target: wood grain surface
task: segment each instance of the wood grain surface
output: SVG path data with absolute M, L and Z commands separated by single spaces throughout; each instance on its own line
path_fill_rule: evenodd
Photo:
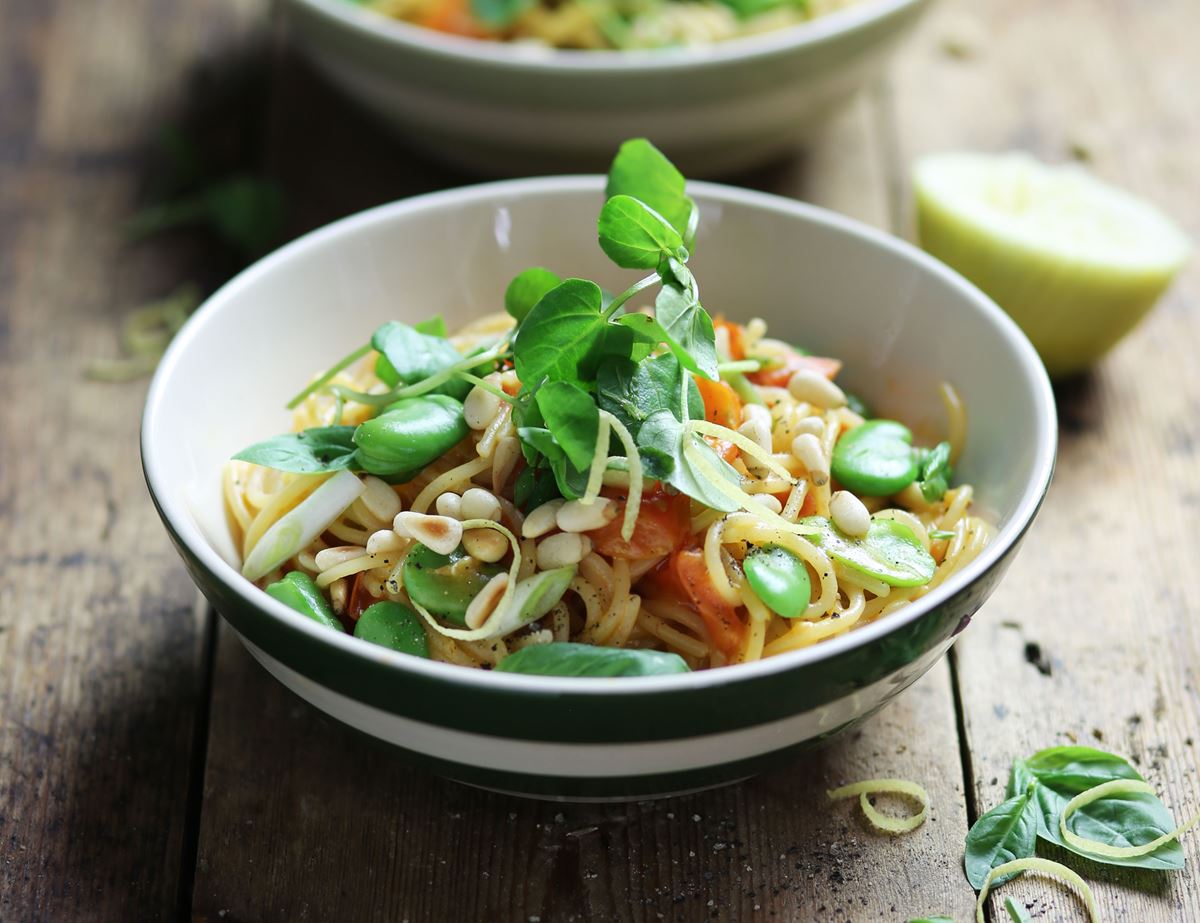
M 934 913 L 971 920 L 974 896 L 959 867 L 967 822 L 999 799 L 1012 758 L 1074 740 L 1132 755 L 1179 818 L 1197 807 L 1199 609 L 1188 589 L 1200 546 L 1188 528 L 1200 506 L 1196 446 L 1200 436 L 1200 267 L 1193 266 L 1157 312 L 1092 375 L 1060 386 L 1060 467 L 1044 512 L 1010 574 L 946 663 L 856 732 L 817 755 L 737 786 L 663 801 L 607 806 L 541 804 L 471 789 L 406 768 L 385 750 L 326 719 L 269 678 L 196 599 L 144 492 L 135 446 L 144 385 L 87 383 L 81 374 L 91 356 L 115 354 L 118 319 L 132 306 L 192 278 L 212 286 L 236 267 L 188 234 L 130 246 L 121 227 L 147 198 L 162 165 L 152 152 L 164 125 L 194 125 L 231 163 L 276 175 L 288 191 L 292 235 L 377 202 L 470 180 L 409 156 L 298 61 L 265 6 L 250 0 L 106 0 L 104 5 L 0 0 L 0 388 L 0 818 L 0 920 L 595 920 L 896 921 Z M 1164 204 L 1194 234 L 1200 224 L 1199 58 L 1189 46 L 1200 25 L 1194 0 L 962 0 L 937 6 L 900 55 L 890 81 L 855 102 L 820 142 L 794 158 L 736 181 L 807 199 L 900 232 L 907 228 L 907 168 L 912 157 L 931 150 L 1025 148 L 1053 161 L 1086 154 L 1100 174 Z M 1195 871 L 1155 876 L 1087 867 L 1107 920 L 1159 922 L 1200 920 Z M 851 804 L 829 806 L 822 792 L 834 784 L 882 774 L 921 780 L 934 796 L 930 823 L 897 840 L 869 832 Z M 1067 893 L 1030 881 L 1006 889 L 1034 903 L 1039 923 L 1083 918 Z

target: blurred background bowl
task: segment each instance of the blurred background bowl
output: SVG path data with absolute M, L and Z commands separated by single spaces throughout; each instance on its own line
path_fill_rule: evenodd
M 481 174 L 506 175 L 603 170 L 623 139 L 650 136 L 687 175 L 718 175 L 762 164 L 793 149 L 843 103 L 880 74 L 893 47 L 916 22 L 929 0 L 866 0 L 799 25 L 702 47 L 628 51 L 574 51 L 457 37 L 396 20 L 344 0 L 286 0 L 292 32 L 319 68 L 350 97 L 372 112 L 408 144 L 441 160 Z
M 558 678 L 480 671 L 413 657 L 319 626 L 242 579 L 222 497 L 221 473 L 227 458 L 247 445 L 291 426 L 284 402 L 317 371 L 358 346 L 386 319 L 415 322 L 441 312 L 452 329 L 500 307 L 510 277 L 532 264 L 592 279 L 618 292 L 635 278 L 611 265 L 596 244 L 596 216 L 603 200 L 603 177 L 563 177 L 500 182 L 412 198 L 349 217 L 299 239 L 246 270 L 207 301 L 174 339 L 152 382 L 143 423 L 143 462 L 152 497 L 194 580 L 262 664 L 293 691 L 348 725 L 394 745 L 448 777 L 509 792 L 563 798 L 647 797 L 734 781 L 851 727 L 905 689 L 934 664 L 994 588 L 1041 503 L 1049 482 L 1056 443 L 1054 402 L 1042 364 L 1014 323 L 972 285 L 913 246 L 834 213 L 778 197 L 705 183 L 688 184 L 701 212 L 694 267 L 708 310 L 741 320 L 762 316 L 772 335 L 846 361 L 842 381 L 882 413 L 907 421 L 924 440 L 939 438 L 946 425 L 938 384 L 952 381 L 968 407 L 971 431 L 956 475 L 974 485 L 978 508 L 995 521 L 999 534 L 973 563 L 903 610 L 831 640 L 762 661 L 687 674 L 619 679 Z

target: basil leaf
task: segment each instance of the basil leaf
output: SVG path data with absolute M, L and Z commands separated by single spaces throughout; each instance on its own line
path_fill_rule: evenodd
M 376 363 L 376 375 L 391 388 L 401 383 L 412 384 L 421 381 L 461 361 L 463 357 L 447 339 L 421 332 L 401 322 L 390 321 L 377 329 L 372 335 L 371 346 L 381 354 Z M 468 382 L 455 379 L 434 390 L 461 399 L 469 392 L 471 386 Z
M 1081 746 L 1062 746 L 1041 750 L 1023 762 L 1025 769 L 1044 786 L 1062 794 L 1072 797 L 1105 782 L 1120 779 L 1142 780 L 1140 774 L 1122 757 L 1093 748 Z
M 676 419 L 685 419 L 682 397 L 685 375 L 688 398 L 687 419 L 702 419 L 704 415 L 703 401 L 695 381 L 684 370 L 674 355 L 666 353 L 637 363 L 628 360 L 605 363 L 599 370 L 597 380 L 597 400 L 601 408 L 611 413 L 636 436 L 642 424 L 652 415 L 663 410 L 669 411 Z
M 1009 861 L 1034 856 L 1039 824 L 1039 811 L 1034 795 L 1035 783 L 1022 793 L 1005 801 L 982 815 L 971 828 L 966 838 L 964 866 L 968 880 L 976 890 L 980 890 L 987 875 L 994 868 Z
M 527 646 L 503 659 L 496 667 L 497 671 L 540 675 L 602 677 L 658 675 L 689 672 L 686 662 L 677 654 L 648 650 L 615 648 L 568 642 L 554 642 Z
M 331 472 L 346 469 L 359 470 L 360 466 L 353 440 L 354 426 L 311 427 L 298 433 L 288 433 L 255 444 L 234 455 L 234 459 L 248 462 L 283 471 L 307 474 Z
M 550 381 L 535 392 L 535 398 L 549 430 L 575 467 L 579 469 L 588 469 L 591 465 L 595 454 L 599 417 L 599 412 L 591 396 L 576 384 L 566 381 Z
M 624 268 L 654 269 L 665 257 L 683 257 L 683 243 L 679 232 L 674 229 L 663 216 L 641 201 L 627 195 L 612 196 L 604 205 L 598 218 L 598 234 L 600 247 L 614 263 Z
M 502 28 L 508 26 L 532 5 L 535 0 L 470 0 L 470 7 L 472 15 L 486 25 L 493 28 Z
M 1006 797 L 1011 798 L 1027 789 L 1030 783 L 1035 781 L 1033 774 L 1028 768 L 1027 763 L 1021 759 L 1016 759 L 1013 763 L 1008 784 L 1006 790 Z
M 607 325 L 600 312 L 602 296 L 600 288 L 593 282 L 577 279 L 568 279 L 545 294 L 536 304 L 519 327 L 514 343 L 514 360 L 517 373 L 522 383 L 538 382 L 548 377 L 552 379 L 577 380 L 579 363 L 591 352 Z
M 676 167 L 648 140 L 640 138 L 627 141 L 622 144 L 610 168 L 606 189 L 606 196 L 627 195 L 640 200 L 666 219 L 681 237 L 688 237 L 695 204 L 685 193 L 685 179 Z
M 1032 923 L 1032 918 L 1023 905 L 1019 904 L 1011 897 L 1006 897 L 1004 905 L 1012 923 Z
M 951 449 L 949 443 L 944 441 L 923 454 L 920 463 L 920 471 L 918 475 L 918 483 L 924 499 L 929 503 L 940 501 L 948 489 L 952 471 L 950 460 Z
M 851 538 L 843 533 L 828 519 L 816 515 L 799 520 L 799 524 L 811 526 L 818 542 L 829 555 L 845 565 L 874 577 L 892 586 L 922 586 L 930 581 L 937 565 L 911 529 L 898 521 L 887 519 L 873 519 L 867 535 L 863 538 Z
M 691 272 L 672 258 L 667 264 L 663 285 L 655 301 L 655 318 L 667 335 L 667 343 L 686 366 L 687 360 L 676 351 L 675 343 L 695 364 L 695 371 L 713 380 L 718 377 L 714 327 L 710 317 L 700 304 L 697 287 Z
M 525 270 L 519 274 L 509 283 L 504 296 L 505 310 L 520 323 L 547 292 L 559 285 L 562 281 L 556 274 L 542 267 L 534 267 Z
M 741 482 L 737 472 L 722 459 L 698 435 L 685 433 L 683 426 L 669 411 L 659 411 L 644 422 L 638 434 L 639 448 L 648 477 L 663 480 L 688 496 L 713 509 L 730 513 L 739 506 L 713 487 L 705 477 L 696 472 L 684 454 L 685 440 L 690 439 L 707 458 L 712 467 L 733 484 Z

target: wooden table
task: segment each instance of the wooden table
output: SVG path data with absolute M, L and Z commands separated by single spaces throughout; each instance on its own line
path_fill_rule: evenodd
M 462 180 L 410 159 L 296 60 L 269 14 L 255 0 L 108 0 L 103 4 L 0 0 L 0 585 L 0 920 L 520 920 L 684 920 L 899 921 L 937 911 L 968 921 L 975 898 L 959 867 L 968 821 L 999 800 L 1010 760 L 1051 744 L 1086 741 L 1130 755 L 1181 817 L 1200 796 L 1194 735 L 1200 728 L 1200 604 L 1195 596 L 1200 422 L 1200 260 L 1161 307 L 1095 374 L 1058 389 L 1062 430 L 1058 474 L 1044 511 L 1010 575 L 953 653 L 898 703 L 828 750 L 745 784 L 679 799 L 599 807 L 534 803 L 473 790 L 414 771 L 305 706 L 254 665 L 225 626 L 200 605 L 144 491 L 135 443 L 145 383 L 108 385 L 82 379 L 88 357 L 115 353 L 118 321 L 130 307 L 193 277 L 214 285 L 231 270 L 185 234 L 130 247 L 120 225 L 148 196 L 144 178 L 153 141 L 165 123 L 207 124 L 250 166 L 275 173 L 288 187 L 293 233 L 372 204 Z M 907 164 L 929 150 L 1025 148 L 1054 161 L 1087 150 L 1098 173 L 1164 204 L 1193 233 L 1200 227 L 1199 4 L 1188 0 L 962 0 L 938 7 L 904 50 L 888 82 L 858 101 L 805 155 L 744 181 L 820 203 L 901 233 L 908 227 Z M 849 806 L 829 807 L 821 792 L 832 783 L 883 774 L 922 780 L 933 794 L 932 819 L 914 835 L 892 840 L 869 832 Z M 1180 874 L 1135 874 L 1089 867 L 1107 921 L 1200 921 L 1195 863 Z M 1044 895 L 1045 921 L 1082 918 L 1065 892 L 1028 885 L 1019 893 Z

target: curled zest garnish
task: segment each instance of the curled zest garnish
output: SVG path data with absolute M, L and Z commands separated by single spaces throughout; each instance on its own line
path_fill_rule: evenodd
M 827 796 L 832 800 L 842 800 L 858 796 L 861 809 L 869 822 L 877 829 L 892 834 L 901 834 L 911 832 L 923 824 L 927 817 L 929 798 L 926 789 L 917 783 L 902 779 L 882 778 L 861 781 L 828 791 Z M 898 795 L 911 799 L 920 806 L 917 812 L 905 818 L 890 817 L 879 812 L 871 803 L 868 797 L 873 794 L 887 794 Z
M 1155 795 L 1154 788 L 1143 781 L 1130 779 L 1116 779 L 1096 786 L 1081 793 L 1069 801 L 1061 813 L 1059 825 L 1063 840 L 1073 848 L 1082 852 L 1113 859 L 1135 858 L 1149 854 L 1166 843 L 1176 840 L 1200 821 L 1200 812 L 1174 830 L 1141 845 L 1125 847 L 1116 847 L 1080 836 L 1068 828 L 1068 818 L 1080 808 L 1111 795 L 1140 793 Z
M 604 472 L 607 466 L 610 424 L 603 414 L 598 419 L 596 441 L 593 457 L 589 470 L 589 475 L 585 490 L 580 502 L 586 505 L 592 504 L 599 495 L 603 482 Z
M 693 420 L 686 424 L 686 429 L 733 443 L 745 454 L 749 456 L 782 479 L 786 480 L 789 485 L 795 485 L 795 480 L 787 469 L 772 457 L 771 453 L 764 449 L 760 445 L 739 432 L 706 420 Z
M 629 430 L 612 414 L 604 410 L 599 411 L 602 422 L 606 423 L 622 444 L 626 453 L 627 462 L 629 469 L 629 491 L 625 508 L 621 534 L 623 540 L 627 542 L 631 541 L 639 514 L 643 491 L 643 467 L 636 444 Z
M 1067 882 L 1076 888 L 1086 907 L 1091 923 L 1099 923 L 1100 919 L 1098 907 L 1093 893 L 1085 881 L 1071 869 L 1059 863 L 1036 857 L 1031 857 L 1016 860 L 1002 864 L 990 870 L 985 879 L 978 898 L 976 909 L 976 923 L 985 923 L 984 908 L 993 882 L 998 878 L 1025 871 L 1035 871 Z
M 429 610 L 410 596 L 410 603 L 434 630 L 442 635 L 456 640 L 471 641 L 487 639 L 494 635 L 515 591 L 522 558 L 518 540 L 510 530 L 496 521 L 481 519 L 464 520 L 462 526 L 464 531 L 479 528 L 487 528 L 500 533 L 508 539 L 514 557 L 508 576 L 508 584 L 503 595 L 483 625 L 476 629 L 467 630 L 448 628 L 440 624 Z
M 817 532 L 810 526 L 789 521 L 758 502 L 751 496 L 724 478 L 721 474 L 706 458 L 696 445 L 686 442 L 684 448 L 684 456 L 688 461 L 712 488 L 726 497 L 742 511 L 775 527 L 791 533 L 803 535 L 813 535 Z

